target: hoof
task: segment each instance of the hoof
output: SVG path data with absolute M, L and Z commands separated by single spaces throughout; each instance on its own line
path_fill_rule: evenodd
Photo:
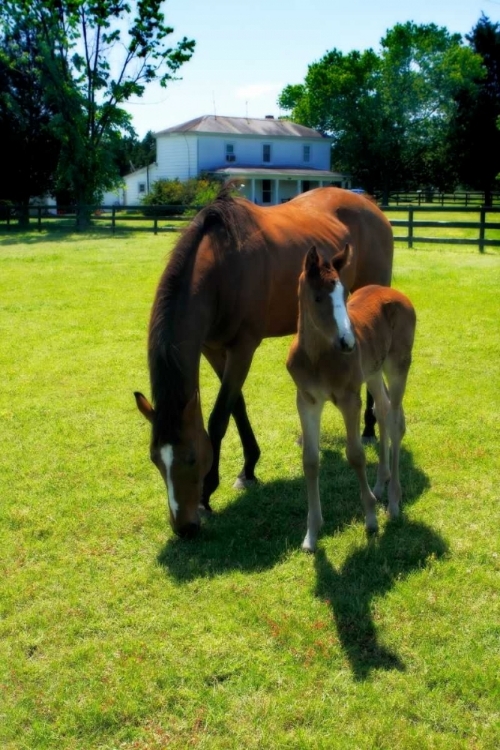
M 213 511 L 208 501 L 207 504 L 200 504 L 198 507 L 199 513 L 202 518 L 206 518 L 211 516 L 213 512 Z
M 361 440 L 362 444 L 365 445 L 376 444 L 377 440 L 376 436 L 375 435 L 371 436 L 366 436 L 362 435 Z
M 247 479 L 244 477 L 238 476 L 234 484 L 233 485 L 233 489 L 244 490 L 249 488 L 258 484 L 258 480 L 255 478 L 251 479 Z

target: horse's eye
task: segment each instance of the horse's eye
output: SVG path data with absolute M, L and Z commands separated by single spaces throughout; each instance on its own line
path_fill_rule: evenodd
M 186 456 L 185 460 L 185 464 L 190 467 L 194 466 L 196 463 L 196 457 L 194 453 L 190 453 Z
M 322 301 L 322 297 L 320 295 L 316 295 L 315 297 L 315 301 L 318 303 L 320 303 Z

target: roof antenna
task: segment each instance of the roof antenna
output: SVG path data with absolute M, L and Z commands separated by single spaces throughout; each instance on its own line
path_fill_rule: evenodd
M 213 98 L 213 103 L 214 117 L 217 117 L 216 110 L 215 98 L 215 94 L 213 90 L 212 94 Z
M 245 101 L 246 113 L 246 117 L 248 120 L 248 100 Z

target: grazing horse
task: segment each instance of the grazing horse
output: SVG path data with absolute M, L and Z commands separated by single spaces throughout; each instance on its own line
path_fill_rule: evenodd
M 327 187 L 309 191 L 286 203 L 271 207 L 260 207 L 223 189 L 215 201 L 200 211 L 179 240 L 158 285 L 150 319 L 148 353 L 153 405 L 140 393 L 135 394 L 138 409 L 152 423 L 151 456 L 166 484 L 171 527 L 181 536 L 192 536 L 200 525 L 199 506 L 210 509 L 209 498 L 219 484 L 219 451 L 232 413 L 243 445 L 244 465 L 235 486 L 242 487 L 255 480 L 254 470 L 260 451 L 247 415 L 242 389 L 256 349 L 264 338 L 281 336 L 296 332 L 298 309 L 297 284 L 305 254 L 313 243 L 329 258 L 337 253 L 349 242 L 353 249 L 341 272 L 344 286 L 349 292 L 371 283 L 390 286 L 393 256 L 393 238 L 390 223 L 372 201 L 345 190 Z M 199 393 L 199 365 L 202 352 L 222 382 L 205 432 Z
M 303 465 L 308 497 L 308 518 L 307 531 L 302 548 L 314 552 L 319 531 L 323 523 L 319 492 L 319 443 L 321 415 L 326 400 L 332 400 L 342 413 L 347 433 L 347 459 L 357 474 L 366 515 L 366 529 L 373 533 L 378 527 L 375 510 L 376 500 L 381 498 L 388 480 L 388 511 L 391 518 L 398 517 L 401 492 L 399 477 L 399 460 L 400 444 L 405 432 L 405 419 L 402 405 L 412 353 L 416 322 L 415 311 L 409 299 L 395 289 L 374 285 L 366 286 L 354 292 L 346 303 L 347 291 L 341 281 L 342 272 L 353 250 L 347 244 L 343 251 L 331 259 L 324 259 L 314 246 L 306 256 L 299 282 L 299 308 L 298 331 L 289 351 L 287 367 L 297 387 L 297 406 L 302 428 Z M 365 382 L 374 399 L 380 434 L 380 451 L 376 484 L 372 492 L 367 482 L 364 451 L 360 437 L 361 387 Z M 391 456 L 389 460 L 389 436 L 391 444 Z M 382 376 L 387 378 L 387 388 Z

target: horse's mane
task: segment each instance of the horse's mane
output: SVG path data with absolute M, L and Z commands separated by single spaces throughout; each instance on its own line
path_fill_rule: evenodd
M 179 438 L 181 419 L 188 397 L 184 389 L 185 375 L 182 371 L 177 354 L 179 342 L 175 340 L 174 318 L 177 312 L 186 306 L 189 283 L 199 245 L 205 236 L 210 235 L 211 247 L 217 260 L 227 253 L 239 251 L 248 228 L 253 222 L 247 201 L 232 197 L 233 185 L 229 183 L 223 186 L 215 200 L 200 211 L 182 234 L 173 251 L 158 286 L 150 318 L 148 352 L 152 397 L 156 413 L 155 428 L 165 442 L 176 442 Z

